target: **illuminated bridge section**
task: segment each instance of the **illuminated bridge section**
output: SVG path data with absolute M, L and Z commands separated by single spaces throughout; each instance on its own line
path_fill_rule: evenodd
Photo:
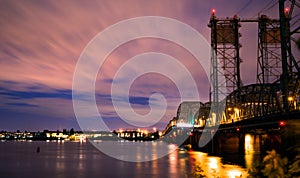
M 194 127 L 195 121 L 199 116 L 199 111 L 201 106 L 203 106 L 204 105 L 200 102 L 182 102 L 179 106 L 177 111 L 176 122 L 176 127 L 182 128 L 189 127 Z
M 284 117 L 288 117 L 288 115 L 295 115 L 300 114 L 300 105 L 299 86 L 300 80 L 295 78 L 289 83 L 288 97 L 288 109 L 286 110 L 283 103 L 283 94 L 281 88 L 280 83 L 264 84 L 253 84 L 245 86 L 240 88 L 240 91 L 236 90 L 230 94 L 226 98 L 226 105 L 225 109 L 222 113 L 220 118 L 214 117 L 214 113 L 210 113 L 210 103 L 204 104 L 204 107 L 200 107 L 199 112 L 198 118 L 195 118 L 194 127 L 199 128 L 206 126 L 213 126 L 219 124 L 223 125 L 236 123 L 240 121 L 244 121 L 248 119 L 255 119 L 268 118 L 272 121 L 272 118 Z
M 294 87 L 290 87 L 288 99 L 288 109 L 286 112 L 283 105 L 283 95 L 280 88 L 280 84 L 274 83 L 272 84 L 255 84 L 246 86 L 241 88 L 240 97 L 237 96 L 238 92 L 236 91 L 230 94 L 226 99 L 226 109 L 222 115 L 221 124 L 225 124 L 239 121 L 252 118 L 259 118 L 271 116 L 278 115 L 285 113 L 299 112 L 300 100 L 298 93 L 299 87 L 293 84 L 289 85 Z M 238 100 L 235 98 L 239 98 Z
M 239 91 L 236 90 L 230 94 L 224 99 L 226 104 L 225 108 L 220 115 L 220 118 L 210 110 L 211 104 L 210 102 L 205 103 L 197 102 L 184 102 L 179 105 L 177 112 L 177 116 L 172 119 L 162 133 L 162 135 L 165 135 L 173 130 L 177 130 L 181 128 L 189 128 L 193 129 L 197 128 L 201 129 L 205 126 L 212 127 L 220 124 L 222 128 L 230 127 L 234 124 L 241 123 L 244 128 L 248 126 L 243 124 L 254 124 L 260 121 L 262 125 L 266 122 L 277 122 L 278 118 L 281 122 L 281 120 L 289 119 L 289 116 L 294 117 L 299 117 L 300 113 L 300 98 L 299 94 L 300 84 L 300 80 L 296 77 L 290 80 L 288 91 L 288 110 L 284 109 L 282 89 L 279 82 L 275 82 L 271 84 L 253 84 L 241 87 Z M 243 121 L 256 119 L 247 123 Z
M 195 124 L 198 124 L 199 113 L 201 113 L 198 111 L 203 111 L 199 108 L 204 108 L 204 104 L 200 102 L 195 102 L 191 101 L 189 102 L 185 101 L 187 102 L 182 102 L 179 106 L 177 110 L 177 115 L 171 120 L 169 122 L 165 129 L 162 131 L 162 135 L 164 136 L 168 135 L 171 136 L 170 134 L 174 134 L 173 136 L 180 135 L 179 131 L 183 129 L 188 130 L 192 130 Z M 176 131 L 174 133 L 174 130 L 178 130 Z

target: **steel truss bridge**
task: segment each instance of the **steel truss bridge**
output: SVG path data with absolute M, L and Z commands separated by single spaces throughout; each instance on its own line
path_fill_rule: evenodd
M 300 119 L 300 74 L 299 61 L 293 54 L 292 44 L 300 39 L 299 34 L 299 17 L 293 15 L 293 11 L 300 8 L 300 1 L 290 0 L 289 4 L 290 8 L 285 8 L 285 0 L 279 0 L 279 19 L 272 19 L 264 15 L 254 19 L 241 19 L 236 15 L 231 18 L 217 18 L 213 10 L 208 26 L 211 30 L 211 74 L 210 101 L 206 103 L 198 102 L 198 111 L 193 113 L 193 117 L 187 116 L 182 119 L 181 108 L 188 103 L 182 103 L 178 109 L 177 116 L 173 118 L 163 132 L 163 135 L 167 134 L 175 127 L 185 126 L 200 130 L 205 126 L 212 127 L 220 125 L 219 129 L 229 129 L 237 126 L 242 127 L 252 127 L 259 124 L 263 129 L 269 123 L 273 123 L 274 127 L 278 127 L 281 120 L 296 119 Z M 244 86 L 240 76 L 240 65 L 242 61 L 239 53 L 242 46 L 239 42 L 241 35 L 239 31 L 243 23 L 255 23 L 258 27 L 258 33 L 257 75 L 257 80 L 255 84 Z M 194 107 L 196 103 L 190 103 Z

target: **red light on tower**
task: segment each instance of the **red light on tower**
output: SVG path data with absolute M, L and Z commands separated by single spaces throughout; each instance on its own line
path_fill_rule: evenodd
M 288 13 L 289 12 L 289 8 L 287 6 L 284 10 L 285 13 Z
M 284 8 L 284 12 L 286 17 L 288 17 L 289 13 L 289 8 Z
M 212 11 L 212 15 L 215 15 L 216 10 L 214 9 L 212 9 L 211 13 Z

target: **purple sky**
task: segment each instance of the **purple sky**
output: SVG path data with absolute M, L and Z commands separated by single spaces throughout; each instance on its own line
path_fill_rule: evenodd
M 263 1 L 257 0 L 194 0 L 184 1 L 170 0 L 162 1 L 130 0 L 126 1 L 120 0 L 113 1 L 109 0 L 94 1 L 70 0 L 61 1 L 39 0 L 1 0 L 0 15 L 0 130 L 39 130 L 48 129 L 53 130 L 67 128 L 80 129 L 76 121 L 72 104 L 72 81 L 75 67 L 81 53 L 92 38 L 107 27 L 125 19 L 143 16 L 161 16 L 176 19 L 191 26 L 204 36 L 210 44 L 210 30 L 207 26 L 211 15 L 211 9 L 216 8 L 216 16 L 221 18 L 230 17 L 237 13 L 240 18 L 255 18 L 260 11 L 269 3 L 273 4 L 276 1 L 270 0 Z M 187 67 L 197 82 L 202 102 L 208 101 L 209 83 L 203 69 L 210 66 L 195 67 L 195 60 L 192 55 L 181 47 L 171 42 L 156 39 L 142 38 L 124 44 L 111 53 L 103 65 L 98 74 L 96 85 L 96 97 L 99 110 L 108 126 L 112 129 L 133 127 L 118 119 L 110 100 L 111 82 L 119 67 L 132 57 L 141 53 L 153 51 L 168 54 L 177 59 Z M 139 77 L 133 84 L 130 91 L 130 101 L 133 108 L 137 113 L 144 114 L 149 113 L 148 98 L 153 92 L 162 92 L 170 103 L 163 118 L 155 126 L 162 130 L 171 118 L 176 115 L 176 111 L 180 100 L 177 88 L 171 80 L 161 75 L 155 74 L 149 74 Z M 241 50 L 241 57 L 243 61 L 241 68 L 242 79 L 244 84 L 254 83 L 256 79 L 257 33 L 257 24 L 242 24 L 241 31 L 242 35 L 241 42 L 243 46 Z M 278 6 L 276 5 L 264 13 L 273 18 L 278 18 Z

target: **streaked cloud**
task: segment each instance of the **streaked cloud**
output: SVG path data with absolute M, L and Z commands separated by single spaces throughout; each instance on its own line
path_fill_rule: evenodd
M 29 1 L 11 0 L 9 1 L 1 1 L 0 12 L 0 92 L 1 120 L 6 120 L 1 125 L 0 129 L 14 129 L 20 127 L 24 124 L 24 129 L 29 128 L 42 129 L 48 125 L 52 128 L 63 126 L 77 126 L 72 106 L 71 95 L 73 75 L 79 57 L 84 48 L 95 35 L 111 25 L 125 19 L 142 16 L 162 16 L 177 19 L 191 26 L 201 33 L 209 42 L 210 32 L 207 26 L 212 8 L 217 8 L 217 17 L 233 16 L 240 8 L 244 7 L 245 3 L 237 0 L 225 1 L 220 0 L 206 1 L 193 0 L 189 1 L 172 0 L 164 1 L 144 1 L 134 0 L 126 1 L 120 0 L 112 1 L 108 0 L 90 1 L 73 0 L 69 1 L 27 0 Z M 96 95 L 99 111 L 113 129 L 118 122 L 125 127 L 125 122 L 118 121 L 118 116 L 112 107 L 111 96 L 111 84 L 118 69 L 129 59 L 138 54 L 149 52 L 160 52 L 174 57 L 188 69 L 196 80 L 202 100 L 208 101 L 208 79 L 203 69 L 210 67 L 196 65 L 196 61 L 190 53 L 176 44 L 166 41 L 154 39 L 139 39 L 124 44 L 110 54 L 99 71 L 96 84 Z M 162 92 L 169 104 L 163 120 L 166 124 L 176 113 L 177 105 L 180 101 L 178 91 L 173 82 L 162 76 L 151 74 L 140 76 L 131 88 L 130 95 L 131 104 L 136 113 L 147 114 L 149 97 L 154 92 Z M 256 32 L 256 27 L 245 30 L 250 36 L 244 35 L 242 39 L 253 45 L 241 50 L 244 63 L 241 67 L 244 81 L 248 83 L 255 80 L 256 65 L 255 61 L 256 55 L 255 45 L 257 41 L 253 36 Z M 241 17 L 249 17 L 259 11 L 262 5 L 268 2 L 251 2 L 241 13 Z M 268 15 L 276 15 L 277 9 L 268 11 Z M 244 75 L 250 73 L 254 76 Z M 162 122 L 157 125 L 163 126 Z M 159 30 L 158 27 L 152 30 Z

